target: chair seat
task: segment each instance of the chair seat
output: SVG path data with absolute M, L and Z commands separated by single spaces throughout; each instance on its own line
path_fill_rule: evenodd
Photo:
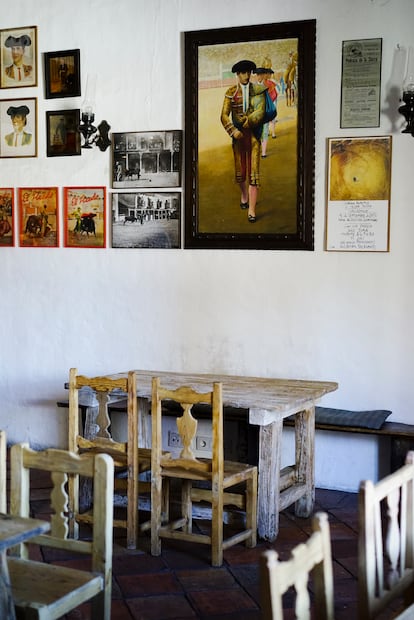
M 228 461 L 224 461 L 223 483 L 223 487 L 226 488 L 233 486 L 243 481 L 252 476 L 253 472 L 257 468 L 254 466 L 242 463 Z M 198 461 L 202 462 L 209 466 L 205 472 L 201 471 L 195 471 L 189 467 L 188 468 L 182 467 L 168 468 L 168 461 L 164 461 L 163 476 L 167 476 L 173 478 L 182 478 L 202 481 L 211 479 L 211 459 L 198 459 Z
M 48 608 L 48 619 L 52 610 L 57 613 L 53 616 L 57 618 L 74 608 L 74 597 L 76 597 L 76 604 L 80 605 L 103 590 L 103 580 L 101 576 L 70 568 L 17 558 L 9 557 L 8 565 L 15 607 L 24 609 L 31 608 L 38 610 L 38 617 L 42 618 L 42 607 Z

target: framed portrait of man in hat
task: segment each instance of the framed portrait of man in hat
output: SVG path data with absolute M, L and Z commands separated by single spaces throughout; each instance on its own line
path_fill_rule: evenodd
M 0 157 L 37 157 L 37 98 L 23 98 L 21 99 L 14 99 L 0 100 Z
M 29 27 L 21 27 L 0 30 L 1 68 L 0 88 L 11 88 L 37 86 L 37 27 L 31 26 Z
M 228 249 L 292 249 L 313 250 L 314 184 L 315 62 L 316 20 L 290 22 L 188 32 L 184 32 L 185 50 L 185 248 Z

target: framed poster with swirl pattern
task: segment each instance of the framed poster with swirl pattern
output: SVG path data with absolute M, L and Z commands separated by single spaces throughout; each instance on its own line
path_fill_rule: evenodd
M 371 136 L 351 138 L 331 138 L 327 139 L 328 155 L 328 171 L 326 241 L 326 250 L 335 251 L 388 252 L 389 248 L 390 195 L 391 189 L 391 158 L 392 136 Z

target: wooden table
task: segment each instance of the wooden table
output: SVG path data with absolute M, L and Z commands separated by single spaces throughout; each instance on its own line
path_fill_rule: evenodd
M 27 518 L 23 518 L 2 513 L 0 513 L 0 559 L 1 563 L 0 570 L 0 618 L 6 620 L 15 620 L 15 614 L 7 564 L 7 549 L 26 541 L 31 538 L 50 530 L 50 523 L 42 520 Z
M 153 376 L 159 376 L 163 386 L 173 389 L 181 385 L 187 385 L 197 390 L 210 387 L 213 382 L 223 382 L 223 403 L 225 407 L 249 409 L 249 424 L 259 425 L 259 448 L 258 533 L 260 537 L 272 541 L 276 539 L 279 527 L 279 512 L 294 503 L 296 516 L 308 517 L 312 513 L 315 495 L 314 472 L 314 447 L 315 405 L 324 395 L 337 389 L 339 384 L 330 382 L 223 375 L 180 373 L 154 370 L 137 370 L 137 390 L 141 420 L 148 419 L 151 397 L 151 381 Z M 281 470 L 281 450 L 283 419 L 291 415 L 295 415 L 295 464 Z M 110 375 L 112 378 L 126 376 L 127 372 Z M 151 437 L 147 436 L 147 445 L 150 445 Z M 149 434 L 144 422 L 143 430 Z

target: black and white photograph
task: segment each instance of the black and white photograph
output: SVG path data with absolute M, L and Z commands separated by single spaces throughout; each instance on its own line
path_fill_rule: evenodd
M 128 193 L 112 193 L 112 248 L 181 248 L 181 194 L 177 192 L 130 192 Z
M 182 137 L 182 130 L 172 130 L 168 131 L 112 133 L 113 142 L 112 146 L 113 154 L 113 188 L 142 188 L 179 187 L 181 183 Z

